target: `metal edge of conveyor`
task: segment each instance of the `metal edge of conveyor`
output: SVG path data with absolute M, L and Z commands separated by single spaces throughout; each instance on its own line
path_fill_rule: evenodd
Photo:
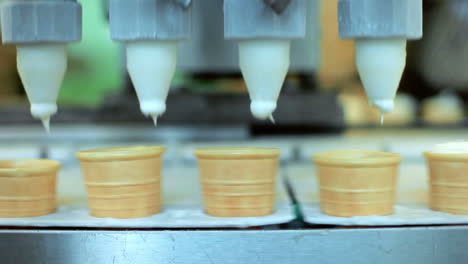
M 466 249 L 468 233 L 468 226 L 442 226 L 436 227 L 336 229 L 297 230 L 205 231 L 82 231 L 46 230 L 0 230 L 0 255 L 2 264 L 19 263 L 25 264 L 32 263 L 78 263 L 82 264 L 93 263 L 136 263 L 140 264 L 151 263 L 221 263 L 225 264 L 236 263 L 280 264 L 309 263 L 351 263 L 355 264 L 378 263 L 382 264 L 399 263 L 425 264 L 430 263 L 468 263 L 468 253 Z

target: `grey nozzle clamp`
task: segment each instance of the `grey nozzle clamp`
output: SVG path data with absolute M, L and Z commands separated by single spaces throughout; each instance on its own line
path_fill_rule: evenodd
M 25 43 L 41 43 L 45 42 L 60 43 L 64 43 L 80 41 L 82 36 L 82 9 L 80 4 L 74 0 L 62 1 L 39 0 L 35 1 L 28 1 L 8 0 L 3 3 L 1 7 L 1 24 L 3 43 L 12 43 L 16 44 Z
M 372 38 L 400 37 L 408 39 L 418 39 L 422 37 L 422 0 L 339 0 L 339 18 L 340 36 L 345 39 Z

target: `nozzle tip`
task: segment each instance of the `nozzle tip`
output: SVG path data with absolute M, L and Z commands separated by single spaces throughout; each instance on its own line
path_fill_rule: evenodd
M 263 120 L 270 118 L 277 107 L 276 102 L 264 101 L 252 101 L 251 106 L 251 111 L 254 117 Z
M 371 103 L 373 105 L 380 109 L 381 112 L 384 113 L 388 113 L 393 111 L 394 109 L 394 103 L 393 99 L 385 99 L 381 100 L 372 100 Z
M 153 117 L 162 115 L 165 111 L 166 109 L 166 105 L 164 101 L 154 100 L 146 100 L 140 102 L 140 107 L 141 111 L 145 116 L 149 116 Z
M 31 113 L 33 117 L 41 120 L 43 126 L 47 133 L 50 133 L 50 117 L 57 112 L 57 105 L 52 103 L 43 103 L 39 104 L 31 104 Z
M 57 112 L 57 105 L 53 103 L 34 103 L 32 104 L 31 105 L 31 113 L 35 118 L 42 119 L 49 118 Z

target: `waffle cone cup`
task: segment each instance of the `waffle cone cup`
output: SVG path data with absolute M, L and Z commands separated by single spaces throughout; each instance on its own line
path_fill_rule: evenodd
M 276 181 L 280 152 L 278 149 L 270 148 L 202 148 L 195 151 L 198 161 L 204 198 L 205 212 L 209 215 L 221 217 L 251 217 L 268 215 L 273 213 L 275 206 L 275 199 Z
M 317 172 L 320 184 L 320 192 L 321 208 L 324 213 L 329 215 L 343 217 L 378 215 L 389 215 L 393 213 L 394 209 L 395 197 L 398 172 L 398 168 L 401 158 L 398 154 L 392 153 L 374 151 L 358 150 L 341 150 L 337 151 L 324 152 L 315 155 L 313 159 L 316 164 Z
M 468 175 L 466 174 L 468 171 L 468 154 L 461 154 L 439 153 L 426 152 L 425 155 L 429 169 L 430 183 L 430 207 L 432 210 L 455 214 L 468 215 Z
M 44 215 L 52 213 L 56 211 L 56 190 L 57 174 L 61 167 L 59 162 L 50 160 L 33 159 L 31 160 L 0 160 L 0 217 L 32 217 Z
M 163 164 L 162 158 L 165 148 L 158 146 L 135 146 L 131 147 L 111 148 L 82 151 L 77 154 L 81 162 L 81 166 L 84 176 L 87 189 L 89 205 L 91 211 L 91 215 L 98 217 L 120 218 L 125 219 L 145 217 L 159 213 L 161 210 L 161 172 Z

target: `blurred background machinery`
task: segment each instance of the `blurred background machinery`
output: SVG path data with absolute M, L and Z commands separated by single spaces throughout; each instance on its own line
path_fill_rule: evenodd
M 191 40 L 180 41 L 178 55 L 179 61 L 168 99 L 167 111 L 161 119 L 160 125 L 233 125 L 249 127 L 254 133 L 308 133 L 328 131 L 340 131 L 347 127 L 369 127 L 379 124 L 379 113 L 369 106 L 356 69 L 354 45 L 353 41 L 340 39 L 338 32 L 337 0 L 307 0 L 306 38 L 292 40 L 291 66 L 274 116 L 276 124 L 266 121 L 258 121 L 251 117 L 246 85 L 239 70 L 237 42 L 224 38 L 223 3 L 217 0 L 192 1 Z M 466 28 L 468 21 L 468 0 L 424 0 L 424 39 L 408 43 L 408 61 L 396 102 L 396 110 L 386 116 L 385 126 L 411 127 L 420 126 L 463 126 L 465 122 L 465 104 L 467 97 L 468 73 L 468 35 Z M 125 69 L 125 53 L 122 45 L 110 39 L 108 1 L 81 1 L 83 9 L 83 41 L 68 46 L 69 58 L 68 69 L 58 101 L 60 110 L 53 121 L 69 123 L 136 122 L 150 122 L 141 116 L 132 83 Z M 16 70 L 16 51 L 11 45 L 0 46 L 0 75 L 2 79 L 0 90 L 0 123 L 23 123 L 32 121 L 23 89 Z

